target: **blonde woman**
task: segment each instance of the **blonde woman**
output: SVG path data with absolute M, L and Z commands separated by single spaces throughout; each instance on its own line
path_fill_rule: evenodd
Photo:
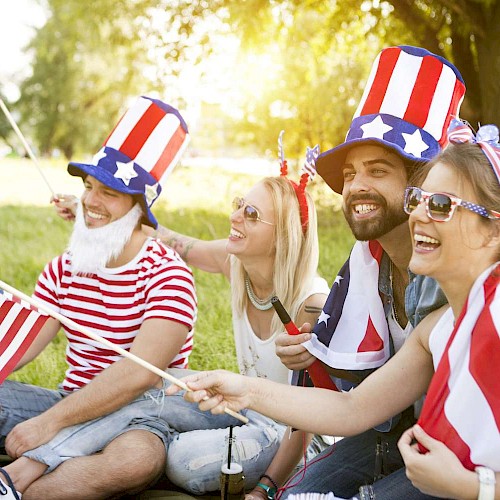
M 231 284 L 233 329 L 239 369 L 242 374 L 287 384 L 290 373 L 275 354 L 274 338 L 284 329 L 270 303 L 272 296 L 277 295 L 297 324 L 309 323 L 314 324 L 324 304 L 328 290 L 327 282 L 317 276 L 319 253 L 316 214 L 312 200 L 301 186 L 283 176 L 265 178 L 252 187 L 245 197 L 234 198 L 229 237 L 225 240 L 203 241 L 160 228 L 159 237 L 177 250 L 188 264 L 210 272 L 224 274 Z M 163 414 L 169 425 L 175 429 L 167 457 L 167 476 L 173 483 L 195 494 L 200 494 L 218 489 L 220 466 L 226 447 L 227 426 L 237 424 L 233 418 L 202 416 L 179 397 L 174 403 L 167 399 Z M 236 442 L 232 457 L 244 467 L 246 489 L 261 484 L 251 494 L 264 498 L 284 481 L 303 456 L 304 436 L 299 432 L 294 432 L 271 465 L 285 432 L 284 425 L 250 411 L 250 423 L 233 431 Z M 197 465 L 207 456 L 202 467 Z M 179 412 L 178 406 L 182 406 L 185 411 Z

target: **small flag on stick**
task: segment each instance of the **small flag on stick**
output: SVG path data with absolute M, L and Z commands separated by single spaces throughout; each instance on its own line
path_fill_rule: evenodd
M 23 304 L 13 296 L 0 290 L 0 384 L 13 371 L 17 364 L 30 346 L 49 317 L 40 313 L 36 310 Z

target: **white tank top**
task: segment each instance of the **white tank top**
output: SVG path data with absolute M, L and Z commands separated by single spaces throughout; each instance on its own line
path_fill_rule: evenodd
M 282 364 L 275 352 L 275 340 L 276 334 L 265 340 L 260 339 L 254 332 L 250 324 L 246 311 L 244 311 L 242 316 L 238 316 L 233 310 L 233 328 L 238 365 L 241 374 L 257 377 L 266 378 L 278 382 L 288 384 L 289 376 L 290 371 Z M 327 283 L 323 278 L 317 277 L 313 281 L 311 289 L 305 294 L 301 302 L 303 302 L 312 295 L 319 293 L 329 294 L 329 288 Z
M 394 316 L 394 311 L 392 307 L 391 308 L 390 313 L 387 319 L 388 323 L 389 331 L 391 335 L 393 342 L 395 352 L 397 353 L 407 339 L 413 329 L 411 324 L 409 321 L 404 329 L 399 325 Z

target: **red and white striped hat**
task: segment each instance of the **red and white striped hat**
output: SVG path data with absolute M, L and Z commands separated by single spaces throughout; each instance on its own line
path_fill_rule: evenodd
M 187 125 L 177 109 L 159 100 L 141 96 L 136 102 L 122 117 L 99 151 L 93 158 L 91 163 L 69 163 L 68 170 L 71 175 L 84 177 L 91 175 L 110 188 L 130 195 L 139 195 L 145 214 L 144 223 L 156 227 L 157 222 L 150 209 L 162 190 L 160 183 L 172 172 L 189 140 Z
M 458 117 L 459 109 L 465 93 L 465 86 L 459 71 L 447 60 L 424 49 L 410 46 L 388 47 L 376 57 L 361 100 L 355 113 L 344 143 L 320 155 L 317 161 L 317 170 L 331 188 L 341 194 L 343 185 L 342 167 L 347 151 L 355 145 L 366 142 L 371 142 L 388 148 L 405 158 L 414 162 L 426 162 L 436 155 L 447 144 L 447 130 L 452 117 Z

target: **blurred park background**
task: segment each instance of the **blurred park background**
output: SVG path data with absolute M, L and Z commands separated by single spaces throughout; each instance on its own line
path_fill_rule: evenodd
M 474 125 L 500 121 L 500 0 L 340 0 L 336 1 L 292 0 L 0 0 L 0 97 L 5 101 L 38 158 L 46 178 L 56 192 L 80 193 L 81 183 L 66 174 L 67 159 L 86 160 L 96 152 L 120 116 L 138 95 L 156 96 L 178 108 L 186 119 L 192 139 L 180 164 L 167 181 L 154 211 L 161 223 L 200 238 L 226 238 L 231 198 L 245 193 L 260 176 L 278 174 L 277 136 L 284 129 L 284 152 L 295 174 L 304 160 L 306 146 L 320 145 L 322 152 L 343 141 L 375 56 L 385 46 L 406 44 L 421 46 L 452 61 L 463 75 L 468 90 L 460 115 Z M 48 203 L 51 194 L 4 116 L 0 112 L 0 278 L 29 294 L 44 264 L 64 249 L 72 226 L 57 218 Z M 236 368 L 230 318 L 229 287 L 222 277 L 195 271 L 200 306 L 195 349 L 191 361 L 191 368 Z M 320 272 L 331 284 L 353 241 L 339 209 L 339 199 L 318 177 L 310 188 L 319 210 Z M 13 376 L 18 379 L 52 387 L 62 378 L 64 341 L 61 336 L 41 358 Z
M 0 26 L 3 38 L 0 71 L 0 96 L 4 98 L 40 155 L 71 157 L 93 154 L 132 99 L 141 94 L 157 96 L 179 108 L 185 116 L 193 138 L 187 156 L 243 157 L 254 156 L 275 158 L 277 133 L 284 128 L 287 157 L 299 160 L 307 146 L 319 143 L 323 152 L 343 140 L 375 55 L 385 46 L 402 44 L 419 45 L 452 61 L 461 72 L 468 88 L 461 115 L 473 125 L 500 122 L 500 0 L 85 0 L 2 0 L 0 4 Z M 19 146 L 4 117 L 0 115 L 0 141 L 19 152 Z M 10 54 L 21 30 L 25 34 L 22 55 Z M 13 15 L 21 10 L 24 23 Z

